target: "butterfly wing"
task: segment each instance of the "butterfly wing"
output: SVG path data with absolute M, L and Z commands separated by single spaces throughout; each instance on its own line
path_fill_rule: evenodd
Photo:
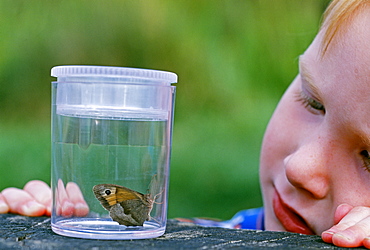
M 145 221 L 149 219 L 150 215 L 149 215 L 152 208 L 152 204 L 151 200 L 148 200 L 148 195 L 143 195 L 142 199 L 139 200 L 137 199 L 126 200 L 120 203 L 121 207 L 122 207 L 125 214 L 130 216 L 130 217 L 136 222 L 130 225 L 134 226 L 142 226 Z
M 114 205 L 123 201 L 127 200 L 136 199 L 140 199 L 142 195 L 142 194 L 135 191 L 122 186 L 111 184 L 100 184 L 93 187 L 93 191 L 96 197 L 100 202 L 105 209 L 109 211 L 113 205 Z
M 110 212 L 110 217 L 115 221 L 121 224 L 128 226 L 142 226 L 145 221 L 149 219 L 149 214 L 152 208 L 152 202 L 150 202 L 149 195 L 144 195 L 140 193 L 122 186 L 111 184 L 100 184 L 93 187 L 93 191 L 96 197 L 100 202 L 104 208 Z

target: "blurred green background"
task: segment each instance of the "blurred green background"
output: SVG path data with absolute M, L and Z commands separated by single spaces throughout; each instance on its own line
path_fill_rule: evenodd
M 297 58 L 308 46 L 317 32 L 323 11 L 329 0 L 122 0 L 98 1 L 94 0 L 4 1 L 0 3 L 0 189 L 10 186 L 22 187 L 28 180 L 35 179 L 50 180 L 50 83 L 53 79 L 50 75 L 50 70 L 53 66 L 74 64 L 91 65 L 107 65 L 157 69 L 175 72 L 180 76 L 177 91 L 171 170 L 169 206 L 169 218 L 200 216 L 228 219 L 239 210 L 262 205 L 258 175 L 259 150 L 265 127 L 281 95 L 297 73 Z

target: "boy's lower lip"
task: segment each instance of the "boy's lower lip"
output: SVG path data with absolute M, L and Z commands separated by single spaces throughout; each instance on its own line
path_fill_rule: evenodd
M 275 191 L 273 199 L 273 209 L 276 216 L 283 226 L 288 232 L 301 233 L 301 234 L 314 235 L 314 233 L 309 227 L 302 217 L 299 215 L 284 203 L 280 197 L 280 196 L 276 190 Z

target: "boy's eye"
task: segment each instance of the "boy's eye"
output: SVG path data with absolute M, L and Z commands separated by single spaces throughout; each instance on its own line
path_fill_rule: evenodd
M 317 112 L 324 113 L 325 115 L 325 108 L 323 104 L 322 104 L 318 101 L 312 98 L 307 96 L 305 93 L 301 92 L 300 92 L 297 97 L 297 100 L 303 104 L 303 106 L 311 112 L 315 114 L 317 114 Z
M 361 151 L 360 153 L 363 158 L 364 163 L 363 165 L 365 169 L 365 170 L 370 171 L 370 155 L 368 151 L 366 150 Z
M 370 172 L 370 155 L 368 151 L 366 150 L 362 150 L 364 151 L 360 151 L 362 152 L 360 153 L 363 158 L 363 166 L 365 169 L 365 170 Z

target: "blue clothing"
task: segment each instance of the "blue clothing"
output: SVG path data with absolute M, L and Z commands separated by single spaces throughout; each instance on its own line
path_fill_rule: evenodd
M 209 219 L 197 218 L 192 219 L 191 222 L 202 226 L 213 227 L 232 228 L 245 229 L 264 230 L 264 212 L 263 208 L 257 208 L 253 209 L 249 209 L 240 211 L 233 216 L 230 220 L 224 221 L 217 221 Z

